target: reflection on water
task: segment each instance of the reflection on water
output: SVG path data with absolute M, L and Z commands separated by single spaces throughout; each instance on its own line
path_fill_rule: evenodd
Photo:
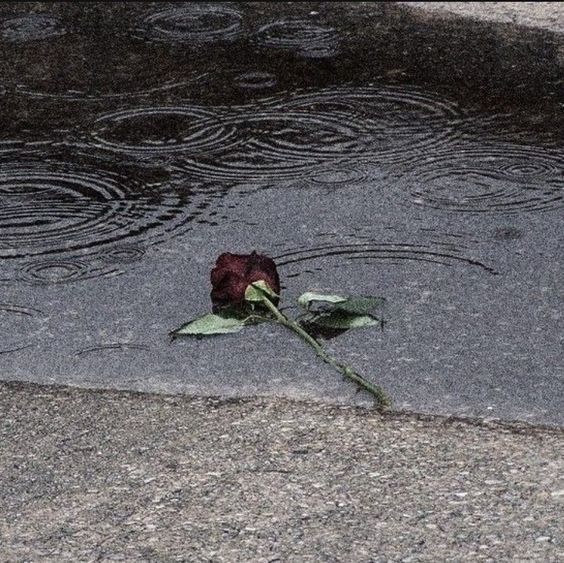
M 74 341 L 73 369 L 83 361 L 94 367 L 106 357 L 144 357 L 136 369 L 159 372 L 161 366 L 143 342 L 157 342 L 167 331 L 152 317 L 136 323 L 153 304 L 163 310 L 170 299 L 168 284 L 178 283 L 185 307 L 200 286 L 215 255 L 225 250 L 246 251 L 258 246 L 275 258 L 285 276 L 299 286 L 342 275 L 353 284 L 393 281 L 390 291 L 415 287 L 421 277 L 449 293 L 449 274 L 461 284 L 460 293 L 477 293 L 483 302 L 510 283 L 505 273 L 521 265 L 524 243 L 554 228 L 563 200 L 564 177 L 554 77 L 536 66 L 528 77 L 513 77 L 500 56 L 503 77 L 474 72 L 489 62 L 470 60 L 465 68 L 451 67 L 426 25 L 399 34 L 397 25 L 412 25 L 382 3 L 362 3 L 347 12 L 341 2 L 320 10 L 309 10 L 305 3 L 266 3 L 95 3 L 9 4 L 0 18 L 0 44 L 5 52 L 0 69 L 0 289 L 15 292 L 0 305 L 3 339 L 0 350 L 4 359 L 33 344 L 52 350 L 50 367 L 69 372 L 55 352 L 57 345 L 84 333 L 81 344 Z M 52 321 L 48 332 L 45 310 L 64 310 L 71 295 L 75 300 L 73 320 Z M 540 250 L 529 251 L 539 262 L 527 272 L 547 270 L 542 282 L 550 288 L 553 264 Z M 115 312 L 121 332 L 112 334 L 104 317 Z M 507 99 L 533 107 L 524 121 L 519 108 L 508 107 Z M 174 374 L 190 375 L 169 357 L 163 364 Z M 507 85 L 514 79 L 525 85 L 514 97 Z M 370 17 L 349 21 L 359 9 L 371 11 Z M 403 294 L 405 311 L 417 296 Z M 101 319 L 95 335 L 90 335 L 92 319 Z M 453 332 L 467 329 L 454 318 Z M 525 218 L 534 222 L 535 229 L 518 223 Z M 537 88 L 539 99 L 524 95 Z
M 313 10 L 307 17 L 290 16 L 249 26 L 236 5 L 187 3 L 173 6 L 109 8 L 106 26 L 87 26 L 77 11 L 72 17 L 59 13 L 18 13 L 1 19 L 0 37 L 13 50 L 15 41 L 41 40 L 47 57 L 41 71 L 34 51 L 26 49 L 16 64 L 23 72 L 8 88 L 7 114 L 12 103 L 15 126 L 6 121 L 5 139 L 0 139 L 0 258 L 27 260 L 16 278 L 47 283 L 88 279 L 105 273 L 108 264 L 142 261 L 147 247 L 186 233 L 193 225 L 230 221 L 229 210 L 220 209 L 221 195 L 245 185 L 245 190 L 277 187 L 285 191 L 361 187 L 366 198 L 393 197 L 398 206 L 425 207 L 446 213 L 514 213 L 555 210 L 562 205 L 562 156 L 555 149 L 497 139 L 486 134 L 495 128 L 495 116 L 414 84 L 388 84 L 362 66 L 356 81 L 332 75 L 332 85 L 289 87 L 287 78 L 275 65 L 286 52 L 299 59 L 286 66 L 288 73 L 318 72 L 326 62 L 310 60 L 310 55 L 321 52 L 336 59 L 342 38 L 337 26 L 321 22 Z M 348 248 L 357 259 L 370 255 L 393 262 L 396 258 L 450 262 L 464 259 L 435 248 L 415 249 L 407 238 L 385 248 L 381 243 Z M 259 47 L 270 54 L 261 60 L 261 71 L 244 65 L 255 57 L 240 56 L 231 66 L 224 47 L 218 45 L 214 62 L 163 47 L 163 43 L 197 54 L 203 45 L 236 41 L 241 49 Z M 315 246 L 298 251 L 295 261 L 333 256 L 329 248 Z M 76 30 L 62 44 L 63 20 Z M 58 70 L 56 61 L 67 47 L 70 61 Z M 104 254 L 85 261 L 83 254 L 101 248 Z M 56 155 L 40 143 L 60 147 Z M 158 57 L 158 65 L 146 58 L 150 53 Z M 134 26 L 122 26 L 127 15 Z M 91 72 L 78 59 L 92 63 Z M 66 111 L 65 103 L 72 102 L 73 112 Z M 25 120 L 25 126 L 17 129 L 17 120 Z M 180 63 L 180 73 L 171 70 Z

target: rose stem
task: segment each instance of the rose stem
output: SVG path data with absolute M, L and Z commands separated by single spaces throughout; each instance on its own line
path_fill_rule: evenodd
M 333 367 L 344 376 L 354 381 L 359 385 L 371 393 L 375 398 L 377 408 L 381 410 L 390 405 L 390 401 L 385 392 L 377 385 L 373 384 L 357 373 L 349 367 L 339 363 L 327 353 L 323 347 L 297 323 L 285 316 L 267 296 L 263 294 L 262 301 L 273 314 L 278 322 L 299 335 L 302 339 L 311 346 L 319 357 L 325 362 Z

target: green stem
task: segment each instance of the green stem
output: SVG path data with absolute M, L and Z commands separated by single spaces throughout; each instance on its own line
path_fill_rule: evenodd
M 263 292 L 262 299 L 263 303 L 272 313 L 278 322 L 297 334 L 307 343 L 311 346 L 319 357 L 325 362 L 333 367 L 344 376 L 350 379 L 371 393 L 375 398 L 377 407 L 381 410 L 390 406 L 390 401 L 383 389 L 367 380 L 359 374 L 349 367 L 338 362 L 326 352 L 324 348 L 296 322 L 285 316 Z

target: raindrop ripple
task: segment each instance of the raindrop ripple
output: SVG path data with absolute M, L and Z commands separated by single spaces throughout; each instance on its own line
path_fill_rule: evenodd
M 224 144 L 216 143 L 212 154 L 195 154 L 181 157 L 183 169 L 199 178 L 222 181 L 273 181 L 301 179 L 318 174 L 319 168 L 331 163 L 334 167 L 346 163 L 354 165 L 359 159 L 370 160 L 382 167 L 415 162 L 427 152 L 451 145 L 460 133 L 459 123 L 463 116 L 457 105 L 432 94 L 413 88 L 371 87 L 359 88 L 342 87 L 319 91 L 296 93 L 217 115 L 216 131 L 221 130 L 225 138 Z M 213 140 L 220 140 L 215 134 Z
M 143 246 L 186 230 L 188 224 L 204 212 L 208 200 L 205 195 L 187 186 L 177 189 L 167 185 L 149 185 L 129 174 L 111 172 L 101 167 L 65 162 L 32 162 L 23 163 L 0 163 L 0 258 L 25 258 L 98 248 L 133 242 Z
M 210 4 L 190 3 L 157 11 L 146 15 L 134 31 L 134 35 L 145 40 L 158 42 L 181 43 L 208 43 L 222 41 L 231 41 L 236 39 L 242 34 L 242 16 L 239 12 L 232 8 L 218 4 Z
M 552 210 L 562 206 L 564 191 L 564 158 L 558 153 L 541 148 L 522 145 L 495 145 L 497 146 L 458 147 L 457 151 L 429 156 L 420 167 L 415 168 L 408 176 L 411 193 L 415 203 L 433 208 L 457 212 L 492 213 L 515 213 Z
M 67 33 L 58 17 L 45 14 L 28 14 L 6 19 L 0 23 L 0 37 L 11 42 L 23 42 L 40 40 L 62 35 Z
M 317 58 L 334 56 L 337 52 L 339 47 L 339 37 L 335 29 L 319 25 L 300 18 L 289 18 L 270 23 L 260 28 L 257 34 L 257 42 L 262 46 L 296 52 L 301 55 L 307 57 Z

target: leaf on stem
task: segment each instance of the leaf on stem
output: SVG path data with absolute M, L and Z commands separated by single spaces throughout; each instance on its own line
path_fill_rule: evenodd
M 320 294 L 313 292 L 307 292 L 298 297 L 298 304 L 307 311 L 311 310 L 312 306 L 317 305 L 333 305 L 346 302 L 348 298 L 337 295 L 332 295 Z
M 349 297 L 343 302 L 336 304 L 336 309 L 347 313 L 363 315 L 370 315 L 377 309 L 382 307 L 385 303 L 385 299 L 381 297 L 365 296 L 361 296 L 357 297 Z
M 239 332 L 248 322 L 249 318 L 242 318 L 234 316 L 227 316 L 210 313 L 188 322 L 170 333 L 172 337 L 191 336 L 204 336 L 220 334 L 227 334 Z
M 329 295 L 307 292 L 300 296 L 297 303 L 310 313 L 303 324 L 311 326 L 316 326 L 339 331 L 344 331 L 355 328 L 362 328 L 381 324 L 381 319 L 374 314 L 375 310 L 382 307 L 385 302 L 384 298 L 369 296 L 349 296 Z
M 247 286 L 245 293 L 245 301 L 252 303 L 262 302 L 265 296 L 269 298 L 272 301 L 277 301 L 279 296 L 275 293 L 269 285 L 263 280 L 259 280 L 254 282 Z
M 344 312 L 342 311 L 335 311 L 330 313 L 317 315 L 309 321 L 326 328 L 334 329 L 347 330 L 355 328 L 361 328 L 379 325 L 380 321 L 376 318 L 370 315 L 364 315 Z

